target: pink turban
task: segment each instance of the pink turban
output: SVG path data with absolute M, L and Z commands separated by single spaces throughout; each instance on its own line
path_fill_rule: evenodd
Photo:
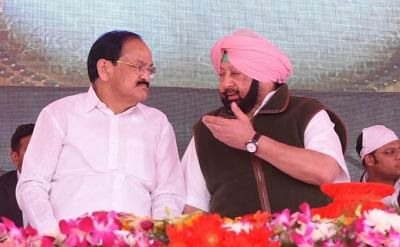
M 362 130 L 363 137 L 362 138 L 362 148 L 360 152 L 360 155 L 363 160 L 364 156 L 391 142 L 399 139 L 395 133 L 391 130 L 382 125 L 376 125 L 369 127 Z
M 283 83 L 288 79 L 292 72 L 292 65 L 288 57 L 284 54 L 275 46 L 267 40 L 258 34 L 249 30 L 243 29 L 222 38 L 215 43 L 211 50 L 211 61 L 216 72 L 219 73 L 222 58 L 225 52 L 227 53 L 230 63 L 240 71 L 248 76 L 261 82 L 274 82 Z

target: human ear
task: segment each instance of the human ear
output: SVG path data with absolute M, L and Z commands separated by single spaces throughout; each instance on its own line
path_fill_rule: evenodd
M 374 156 L 370 154 L 367 154 L 364 158 L 366 166 L 369 167 L 371 167 L 375 165 L 376 164 L 376 160 Z
M 111 62 L 105 59 L 99 59 L 97 63 L 97 69 L 100 80 L 104 81 L 108 81 L 110 77 L 110 74 L 112 70 Z
M 18 168 L 18 166 L 20 162 L 20 157 L 18 153 L 19 152 L 11 151 L 10 154 L 10 158 L 14 165 Z

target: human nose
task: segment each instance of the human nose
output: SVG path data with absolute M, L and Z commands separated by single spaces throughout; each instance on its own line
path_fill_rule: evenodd
M 396 159 L 400 159 L 400 147 L 399 149 L 395 149 L 394 152 L 395 157 Z
M 233 85 L 233 81 L 231 76 L 228 74 L 223 74 L 222 76 L 221 74 L 219 80 L 220 84 L 220 88 L 228 88 L 232 86 Z
M 145 69 L 140 71 L 139 72 L 140 78 L 147 80 L 145 81 L 150 81 L 153 77 L 152 73 L 149 70 Z

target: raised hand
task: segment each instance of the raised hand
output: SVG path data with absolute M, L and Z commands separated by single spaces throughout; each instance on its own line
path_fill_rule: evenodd
M 220 117 L 214 116 L 204 116 L 202 121 L 212 133 L 215 138 L 220 141 L 231 147 L 238 149 L 245 150 L 245 143 L 249 141 L 255 135 L 255 131 L 250 120 L 247 115 L 243 113 L 235 102 L 231 103 L 231 108 L 237 119 L 228 119 Z

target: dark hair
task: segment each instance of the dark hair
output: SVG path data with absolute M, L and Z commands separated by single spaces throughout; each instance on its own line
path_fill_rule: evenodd
M 356 142 L 356 151 L 361 158 L 361 153 L 363 138 L 363 136 L 362 131 L 358 136 Z M 366 166 L 364 159 L 362 159 L 362 163 L 363 167 L 367 167 Z
M 34 129 L 34 124 L 32 123 L 28 123 L 30 124 L 23 124 L 18 126 L 12 136 L 11 141 L 11 147 L 12 151 L 17 152 L 19 152 L 20 146 L 20 142 L 22 138 L 33 135 L 32 134 Z
M 90 50 L 87 61 L 87 66 L 89 78 L 92 84 L 98 78 L 97 63 L 99 59 L 105 59 L 111 61 L 114 65 L 121 55 L 122 45 L 129 39 L 137 39 L 142 40 L 141 36 L 135 33 L 127 31 L 123 31 L 115 30 L 106 33 L 102 35 L 95 41 Z
M 362 131 L 357 138 L 356 143 L 356 151 L 359 155 L 361 158 L 361 153 L 363 138 L 363 136 Z M 373 157 L 374 161 L 375 164 L 376 162 L 375 151 L 371 152 L 368 154 L 371 155 Z M 365 160 L 364 158 L 362 161 L 362 165 L 365 167 L 366 167 Z
M 359 155 L 361 158 L 361 153 L 360 153 L 362 148 L 363 136 L 362 131 L 358 136 L 356 142 L 356 151 Z

